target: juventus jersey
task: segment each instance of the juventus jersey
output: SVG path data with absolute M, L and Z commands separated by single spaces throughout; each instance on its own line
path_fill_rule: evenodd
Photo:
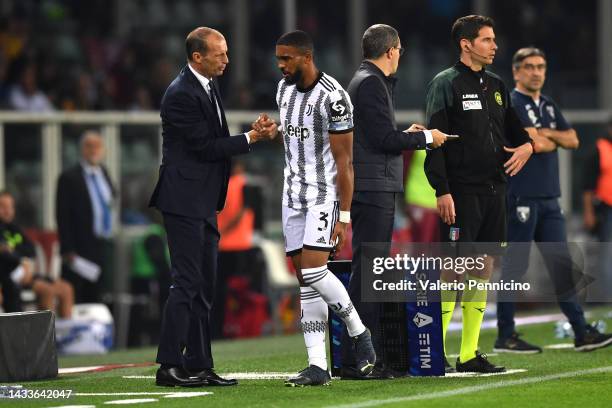
M 281 130 L 285 151 L 283 205 L 293 209 L 305 209 L 312 206 L 338 200 L 336 185 L 337 168 L 331 150 L 329 138 L 335 133 L 345 133 L 353 130 L 353 108 L 348 94 L 335 79 L 321 72 L 318 78 L 308 89 L 299 90 L 295 84 L 289 85 L 283 78 L 278 85 L 276 99 L 280 112 Z

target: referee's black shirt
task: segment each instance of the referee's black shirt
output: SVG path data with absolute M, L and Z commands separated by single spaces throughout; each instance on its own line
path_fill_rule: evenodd
M 460 136 L 458 140 L 450 140 L 440 148 L 428 152 L 425 164 L 426 175 L 437 196 L 452 193 L 496 194 L 497 186 L 507 183 L 503 164 L 510 156 L 502 147 L 515 147 L 530 141 L 529 137 L 512 106 L 509 93 L 502 80 L 496 75 L 483 69 L 477 73 L 459 60 L 453 67 L 439 73 L 429 84 L 426 102 L 427 128 L 432 129 L 436 128 L 443 132 Z

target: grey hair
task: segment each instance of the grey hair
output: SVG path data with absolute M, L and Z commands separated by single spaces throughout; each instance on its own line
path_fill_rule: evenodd
M 86 140 L 90 138 L 91 137 L 96 137 L 102 140 L 103 141 L 104 140 L 100 132 L 94 129 L 89 129 L 84 131 L 79 140 L 79 147 L 82 148 Z
M 546 60 L 545 53 L 541 49 L 534 47 L 525 47 L 516 51 L 512 59 L 512 65 L 514 69 L 519 69 L 521 64 L 524 59 L 535 56 L 539 56 Z
M 380 57 L 391 48 L 399 45 L 399 36 L 396 29 L 386 24 L 375 24 L 368 28 L 364 33 L 362 40 L 362 50 L 364 59 L 376 59 Z

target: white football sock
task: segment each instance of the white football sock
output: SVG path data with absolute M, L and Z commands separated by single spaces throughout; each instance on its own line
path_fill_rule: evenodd
M 309 287 L 300 287 L 301 297 L 301 323 L 303 334 L 308 356 L 309 365 L 315 365 L 327 371 L 327 356 L 325 339 L 326 337 L 325 333 L 328 320 L 328 306 L 318 293 L 313 289 Z
M 323 299 L 342 320 L 346 325 L 349 336 L 354 337 L 364 332 L 365 328 L 357 312 L 352 303 L 345 287 L 333 273 L 329 272 L 326 265 L 322 267 L 302 269 L 302 275 L 304 282 L 319 293 Z

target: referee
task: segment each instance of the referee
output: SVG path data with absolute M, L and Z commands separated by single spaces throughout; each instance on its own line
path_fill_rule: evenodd
M 427 128 L 437 128 L 446 133 L 459 135 L 459 140 L 446 144 L 441 148 L 429 151 L 425 163 L 425 169 L 428 180 L 436 192 L 438 210 L 441 217 L 441 241 L 476 242 L 506 242 L 506 177 L 517 175 L 534 151 L 529 137 L 511 106 L 509 92 L 499 77 L 484 69 L 493 62 L 498 47 L 495 42 L 494 23 L 491 18 L 478 15 L 470 15 L 457 19 L 451 29 L 452 40 L 460 53 L 459 61 L 453 66 L 437 74 L 428 86 L 426 105 Z M 488 373 L 505 371 L 505 368 L 492 365 L 484 355 L 478 352 L 478 340 L 486 302 L 486 290 L 472 289 L 463 293 L 463 298 L 471 300 L 462 302 L 463 324 L 460 354 L 456 364 L 457 371 Z M 443 332 L 444 338 L 454 310 L 457 293 L 452 290 L 441 290 Z M 464 280 L 485 282 L 489 280 L 493 267 L 493 259 L 489 255 L 482 270 L 469 270 Z M 447 282 L 462 280 L 465 276 L 456 274 L 451 270 L 442 271 L 441 280 Z M 453 369 L 445 359 L 447 372 Z

